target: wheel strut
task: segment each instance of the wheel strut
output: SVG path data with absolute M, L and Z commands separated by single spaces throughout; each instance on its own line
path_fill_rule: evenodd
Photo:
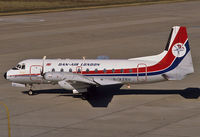
M 29 84 L 30 88 L 28 92 L 28 95 L 31 95 L 29 96 L 34 95 L 34 93 L 32 89 L 32 85 L 33 87 L 32 83 L 30 86 Z

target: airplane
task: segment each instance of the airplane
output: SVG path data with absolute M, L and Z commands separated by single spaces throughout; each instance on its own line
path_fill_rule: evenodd
M 57 84 L 61 87 L 67 90 L 72 90 L 72 94 L 79 94 L 83 96 L 83 98 L 87 98 L 89 92 L 100 86 L 117 85 L 126 85 L 142 83 L 147 83 L 164 81 L 169 80 L 182 80 L 186 75 L 194 72 L 191 54 L 187 34 L 186 27 L 182 26 L 174 26 L 171 30 L 166 46 L 163 52 L 157 55 L 136 58 L 124 59 L 109 59 L 105 58 L 97 59 L 46 59 L 46 55 L 41 59 L 30 59 L 24 60 L 20 62 L 13 68 L 7 71 L 4 75 L 5 79 L 6 79 L 12 82 L 12 86 L 17 87 L 29 87 L 28 95 L 33 95 L 35 94 L 32 88 L 34 84 Z

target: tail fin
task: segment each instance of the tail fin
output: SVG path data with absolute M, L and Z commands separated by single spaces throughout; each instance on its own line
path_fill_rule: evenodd
M 189 45 L 188 38 L 187 34 L 186 27 L 180 26 L 174 26 L 171 31 L 167 44 L 165 50 L 167 53 L 163 61 L 171 62 L 171 64 L 168 71 L 165 72 L 163 76 L 167 79 L 170 80 L 179 80 L 183 79 L 185 75 L 195 72 L 194 71 L 192 60 L 191 53 Z

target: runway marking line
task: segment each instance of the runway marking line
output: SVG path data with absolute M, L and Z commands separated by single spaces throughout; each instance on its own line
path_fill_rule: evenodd
M 11 137 L 11 133 L 10 122 L 10 117 L 9 110 L 6 104 L 2 102 L 0 102 L 0 106 L 1 104 L 5 109 L 7 114 L 8 124 L 8 137 Z

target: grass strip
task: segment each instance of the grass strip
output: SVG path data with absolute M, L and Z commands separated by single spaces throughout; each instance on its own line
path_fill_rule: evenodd
M 92 9 L 97 8 L 116 7 L 126 6 L 141 5 L 149 4 L 162 3 L 177 2 L 188 1 L 192 1 L 190 0 L 0 0 L 0 15 L 4 15 L 23 14 L 39 13 L 48 12 L 63 11 L 70 10 L 75 10 Z

